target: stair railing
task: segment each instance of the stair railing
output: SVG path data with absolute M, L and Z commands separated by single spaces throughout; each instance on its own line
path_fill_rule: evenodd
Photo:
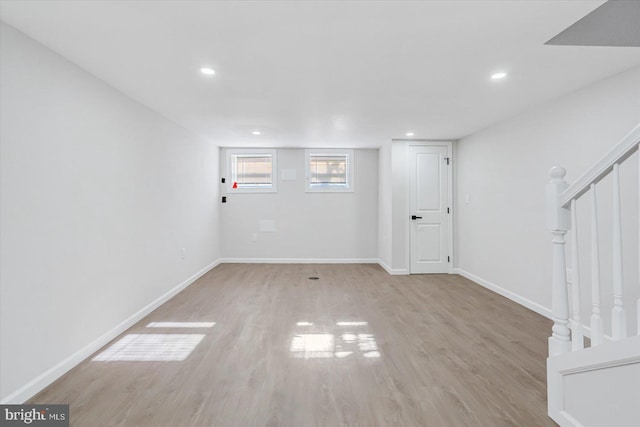
M 620 340 L 627 337 L 627 316 L 623 304 L 623 275 L 622 230 L 620 192 L 620 177 L 619 166 L 640 148 L 640 125 L 638 125 L 586 173 L 570 186 L 565 180 L 566 170 L 557 166 L 552 168 L 549 173 L 551 179 L 546 188 L 547 214 L 547 225 L 552 234 L 553 258 L 552 318 L 554 323 L 549 341 L 549 356 L 551 357 L 582 349 L 584 341 L 580 316 L 580 274 L 578 266 L 578 243 L 576 201 L 585 195 L 590 194 L 591 241 L 590 262 L 592 312 L 590 320 L 591 338 L 591 346 L 602 345 L 604 337 L 601 302 L 601 293 L 597 203 L 596 184 L 612 173 L 613 190 L 612 267 L 613 306 L 611 311 L 612 321 L 612 340 Z M 573 228 L 570 234 L 572 262 L 570 278 L 568 278 L 565 254 L 566 233 Z M 640 336 L 640 297 L 636 304 L 637 331 Z

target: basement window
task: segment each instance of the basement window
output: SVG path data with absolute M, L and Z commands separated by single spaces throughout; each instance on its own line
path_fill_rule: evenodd
M 354 192 L 353 173 L 353 167 L 354 152 L 350 149 L 307 149 L 305 152 L 306 192 Z
M 227 151 L 227 163 L 229 179 L 227 181 L 227 188 L 230 193 L 245 193 L 276 192 L 276 150 L 270 149 L 236 149 Z

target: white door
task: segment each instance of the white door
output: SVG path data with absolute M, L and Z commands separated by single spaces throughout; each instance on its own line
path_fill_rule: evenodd
M 410 270 L 411 274 L 436 273 L 448 273 L 450 260 L 449 235 L 450 230 L 449 181 L 449 173 L 450 161 L 448 145 L 436 145 L 432 146 L 411 146 L 409 155 L 410 165 L 410 223 Z

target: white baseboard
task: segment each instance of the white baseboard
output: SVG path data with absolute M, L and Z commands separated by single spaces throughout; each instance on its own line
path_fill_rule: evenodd
M 393 275 L 408 275 L 409 273 L 407 269 L 393 269 L 390 267 L 383 261 L 379 259 L 377 262 L 388 274 Z
M 581 322 L 583 335 L 588 338 L 591 339 L 591 329 L 589 325 L 582 323 Z M 603 337 L 604 342 L 608 343 L 609 342 L 614 342 L 612 335 L 604 334 Z M 571 327 L 571 322 L 570 320 L 569 327 L 570 329 Z
M 551 320 L 552 314 L 551 310 L 543 306 L 528 299 L 518 295 L 495 284 L 481 278 L 460 268 L 454 268 L 454 273 L 462 276 L 482 286 L 507 298 Z M 582 323 L 582 329 L 584 337 L 591 338 L 591 330 L 589 325 Z M 613 342 L 612 336 L 605 334 L 604 337 L 605 342 Z
M 493 283 L 479 277 L 460 268 L 454 268 L 454 273 L 462 276 L 484 287 L 509 299 L 543 316 L 547 318 L 551 319 L 552 313 L 550 309 L 543 306 Z
M 265 264 L 375 264 L 379 263 L 379 260 L 374 258 L 346 258 L 328 259 L 306 258 L 222 258 L 219 263 L 242 263 Z
M 78 351 L 71 355 L 4 398 L 1 400 L 0 404 L 22 404 L 66 373 L 120 334 L 132 326 L 161 305 L 221 263 L 221 260 L 216 260 L 199 271 L 140 310 L 111 329 Z
M 385 263 L 382 260 L 373 258 L 332 258 L 328 259 L 306 258 L 222 258 L 219 263 L 240 263 L 263 264 L 378 264 L 391 275 L 406 275 L 410 273 L 405 269 L 392 269 Z

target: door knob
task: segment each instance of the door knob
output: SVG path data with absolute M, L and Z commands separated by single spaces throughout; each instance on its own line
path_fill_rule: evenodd
M 423 218 L 420 216 L 412 215 L 411 218 L 412 220 L 421 219 Z

